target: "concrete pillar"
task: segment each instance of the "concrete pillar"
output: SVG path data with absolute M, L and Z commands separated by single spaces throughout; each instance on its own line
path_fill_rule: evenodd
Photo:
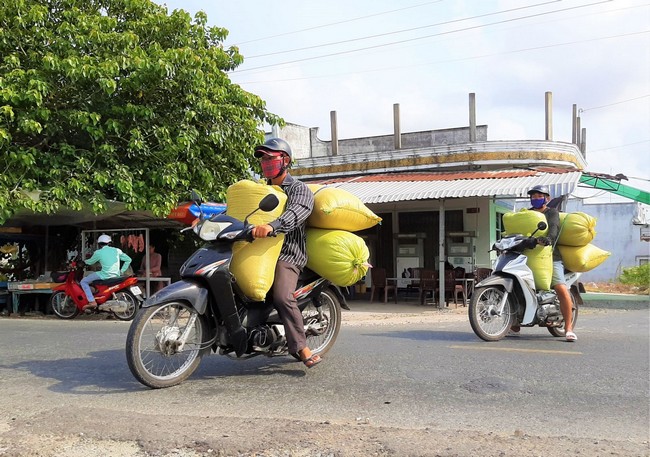
M 439 199 L 439 264 L 438 268 L 439 278 L 439 293 L 438 304 L 439 308 L 445 308 L 445 235 L 445 203 L 444 199 Z
M 331 134 L 331 144 L 332 156 L 338 155 L 338 146 L 337 123 L 337 115 L 336 111 L 330 111 Z
M 475 93 L 470 93 L 469 96 L 469 142 L 476 142 L 476 106 Z
M 581 150 L 581 118 L 578 116 L 576 119 L 576 139 L 575 143 Z
M 552 92 L 546 92 L 545 95 L 545 140 L 549 141 L 553 141 L 552 117 Z
M 586 158 L 586 128 L 582 128 L 581 139 L 581 145 L 580 147 L 583 157 Z
M 400 111 L 399 104 L 394 104 L 393 107 L 394 134 L 394 149 L 397 150 L 401 149 L 401 136 L 400 115 Z
M 577 145 L 578 144 L 578 140 L 577 119 L 578 119 L 577 112 L 577 105 L 573 103 L 572 116 L 572 143 Z

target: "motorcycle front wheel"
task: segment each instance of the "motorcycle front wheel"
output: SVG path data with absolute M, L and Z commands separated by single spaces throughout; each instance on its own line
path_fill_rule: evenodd
M 341 322 L 341 306 L 339 301 L 335 294 L 329 290 L 323 290 L 316 299 L 319 306 L 317 306 L 311 301 L 302 312 L 303 319 L 307 341 L 307 345 L 311 350 L 313 354 L 323 355 L 330 350 L 333 346 L 340 330 Z
M 470 323 L 475 334 L 482 339 L 486 341 L 497 341 L 505 337 L 515 320 L 515 310 L 510 298 L 508 298 L 500 315 L 498 312 L 499 306 L 503 299 L 506 290 L 499 287 L 493 286 L 475 288 L 468 310 Z
M 123 310 L 117 311 L 113 311 L 113 314 L 120 320 L 127 321 L 132 319 L 135 315 L 138 308 L 139 302 L 135 295 L 128 291 L 124 290 L 115 293 L 115 300 L 122 302 L 126 306 Z
M 570 289 L 569 294 L 571 298 L 572 306 L 572 323 L 574 329 L 575 327 L 578 316 L 578 306 L 574 294 L 577 293 Z M 555 337 L 560 337 L 562 338 L 566 336 L 566 329 L 564 324 L 560 327 L 547 327 L 548 331 Z M 560 307 L 559 300 L 556 296 L 557 307 Z
M 202 357 L 209 348 L 205 345 L 208 335 L 208 330 L 203 316 L 199 315 L 194 308 L 180 302 L 171 302 L 142 309 L 135 317 L 128 332 L 126 344 L 126 356 L 128 365 L 135 378 L 144 385 L 153 388 L 171 387 L 180 383 L 189 377 L 197 368 Z
M 64 291 L 57 291 L 51 295 L 49 302 L 50 306 L 52 310 L 56 316 L 62 319 L 73 319 L 79 314 L 79 310 L 76 305 L 73 301 L 71 297 L 67 295 Z

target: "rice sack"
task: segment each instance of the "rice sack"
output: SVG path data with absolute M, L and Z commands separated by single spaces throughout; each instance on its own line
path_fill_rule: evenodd
M 539 245 L 533 249 L 527 249 L 522 252 L 527 258 L 527 265 L 532 270 L 535 283 L 535 288 L 539 290 L 550 290 L 553 271 L 553 250 L 551 246 L 545 246 Z
M 595 218 L 583 212 L 564 213 L 560 212 L 560 232 L 557 244 L 569 246 L 584 246 L 592 242 L 596 234 L 595 228 L 596 222 Z
M 504 213 L 503 217 L 503 226 L 507 235 L 512 235 L 519 234 L 529 236 L 536 230 L 539 222 L 547 223 L 546 217 L 543 213 L 526 209 L 521 210 L 517 212 Z M 540 230 L 535 233 L 535 237 L 539 237 L 546 236 L 548 230 L 548 226 L 545 230 Z
M 584 246 L 568 246 L 558 245 L 562 258 L 565 267 L 571 271 L 576 272 L 586 272 L 595 268 L 605 261 L 611 254 L 610 252 L 599 248 L 592 244 L 588 244 Z
M 280 234 L 276 237 L 270 237 L 257 239 L 253 242 L 239 241 L 233 244 L 233 255 L 229 269 L 234 276 L 239 289 L 249 298 L 258 301 L 264 300 L 273 283 L 275 268 L 285 236 Z M 287 196 L 277 187 L 258 183 L 248 180 L 242 180 L 230 186 L 227 190 L 227 209 L 226 214 L 243 221 L 246 216 L 256 209 L 262 198 L 271 193 L 275 194 L 280 202 L 277 208 L 271 212 L 257 211 L 249 219 L 250 224 L 259 225 L 269 223 L 276 219 L 283 213 L 286 204 Z
M 522 252 L 527 258 L 527 264 L 533 273 L 536 289 L 541 290 L 549 290 L 553 272 L 552 257 L 553 250 L 551 246 L 543 246 L 539 245 L 533 249 L 527 249 Z M 546 217 L 543 213 L 526 209 L 515 212 L 507 213 L 503 215 L 503 223 L 506 234 L 511 235 L 519 234 L 529 236 L 536 231 L 539 222 L 547 223 Z M 547 235 L 548 227 L 543 230 L 539 230 L 535 233 L 535 237 L 542 237 Z
M 369 266 L 369 251 L 363 239 L 351 232 L 340 230 L 331 230 L 312 228 L 308 228 L 306 232 L 307 255 L 308 253 L 307 267 L 334 284 L 342 287 L 354 284 L 367 274 Z
M 314 209 L 307 221 L 307 226 L 317 228 L 325 229 L 346 230 L 352 232 L 366 229 L 374 226 L 382 220 L 373 212 L 357 197 L 351 193 L 340 188 L 319 186 L 320 185 L 309 184 L 308 186 L 314 194 Z

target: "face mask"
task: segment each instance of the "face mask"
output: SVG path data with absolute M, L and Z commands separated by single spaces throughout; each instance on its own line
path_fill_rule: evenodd
M 540 209 L 541 208 L 545 205 L 546 201 L 546 199 L 544 198 L 540 198 L 534 199 L 536 198 L 531 198 L 530 201 L 532 207 L 536 209 Z
M 273 179 L 279 176 L 283 172 L 284 158 L 279 155 L 277 156 L 273 156 L 273 158 L 264 158 L 261 162 L 262 171 L 265 178 L 269 179 Z

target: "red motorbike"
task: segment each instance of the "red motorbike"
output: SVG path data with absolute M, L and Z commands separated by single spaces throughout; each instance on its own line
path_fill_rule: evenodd
M 131 320 L 143 301 L 142 292 L 137 284 L 138 280 L 135 276 L 127 276 L 94 281 L 90 286 L 98 306 L 89 313 L 110 313 L 120 320 Z M 61 319 L 73 319 L 83 311 L 83 307 L 89 303 L 79 281 L 83 278 L 83 265 L 73 261 L 67 272 L 63 272 L 59 278 L 54 278 L 65 282 L 53 288 L 53 293 L 50 299 L 50 305 L 54 313 Z

